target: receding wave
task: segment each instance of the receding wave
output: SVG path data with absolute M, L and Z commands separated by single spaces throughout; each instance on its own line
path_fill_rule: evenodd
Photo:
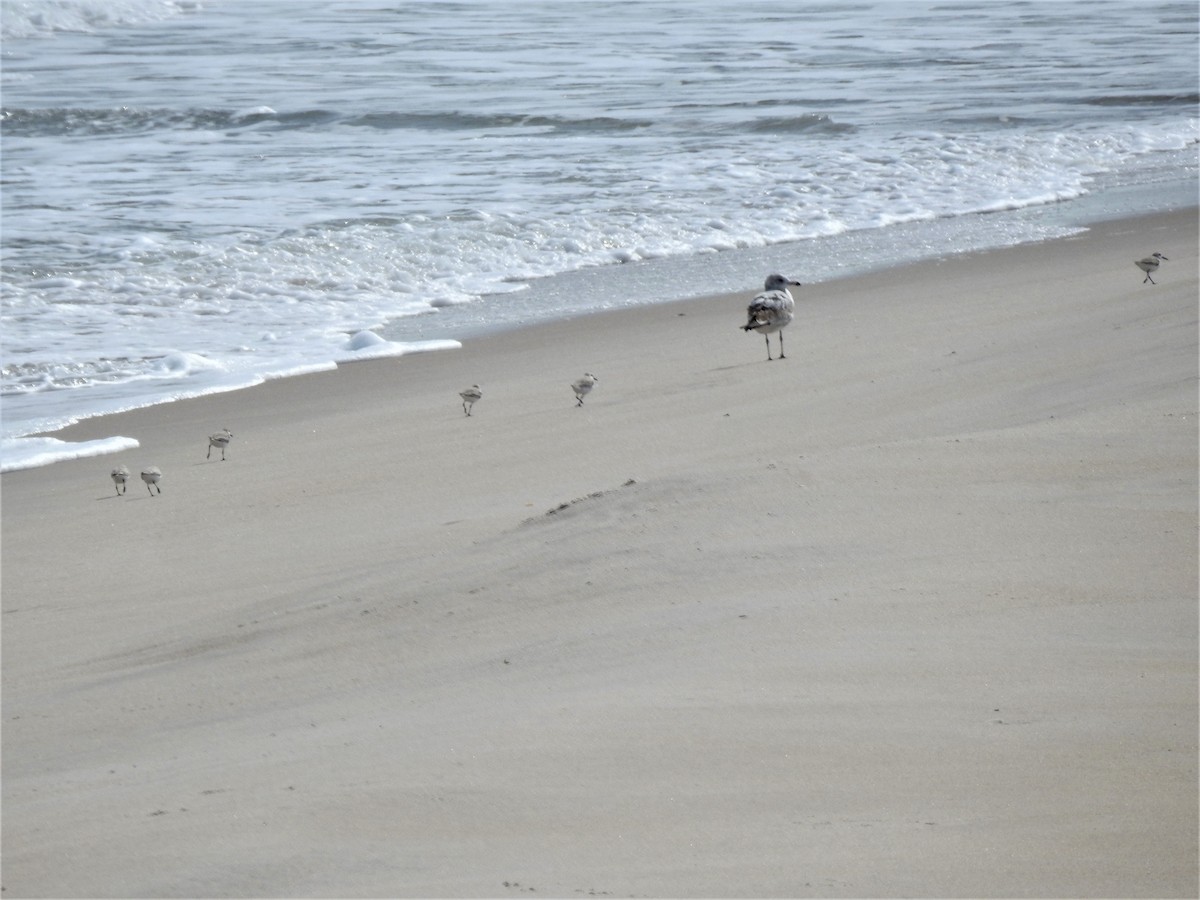
M 1093 97 L 1084 98 L 1078 102 L 1088 105 L 1101 106 L 1185 106 L 1195 107 L 1200 103 L 1200 93 L 1159 94 L 1102 95 Z
M 175 109 L 124 106 L 107 108 L 7 108 L 0 111 L 0 134 L 16 137 L 105 136 L 179 130 L 234 131 L 239 129 L 316 130 L 337 126 L 388 131 L 444 132 L 524 130 L 554 134 L 618 134 L 654 128 L 657 121 L 643 117 L 594 116 L 582 117 L 514 113 L 428 112 L 388 111 L 349 115 L 336 109 L 314 108 L 279 112 L 266 106 L 237 110 L 205 108 Z M 798 105 L 793 100 L 713 105 L 710 109 L 740 110 L 747 116 L 733 119 L 715 130 L 748 133 L 802 133 L 835 135 L 856 132 L 856 126 L 833 119 L 826 113 L 798 113 L 755 116 L 756 110 Z M 714 126 L 698 121 L 691 124 L 707 130 Z M 810 105 L 829 105 L 829 101 L 819 100 Z
M 600 133 L 635 130 L 650 127 L 654 123 L 646 119 L 625 119 L 605 116 L 582 118 L 536 115 L 510 114 L 477 114 L 456 112 L 440 113 L 406 113 L 395 112 L 364 115 L 346 119 L 345 124 L 388 130 L 408 130 L 439 131 L 500 129 L 514 127 Z
M 840 134 L 856 131 L 855 126 L 849 124 L 836 122 L 825 114 L 803 114 L 803 115 L 779 117 L 766 117 L 755 120 L 749 124 L 749 130 L 758 133 L 807 133 Z
M 129 107 L 116 107 L 107 109 L 65 108 L 31 109 L 9 108 L 0 113 L 0 133 L 11 136 L 31 137 L 80 136 L 95 136 L 142 133 L 158 130 L 215 130 L 246 123 L 234 113 L 215 110 L 193 110 L 141 109 Z
M 606 116 L 579 118 L 556 116 L 513 114 L 429 113 L 385 112 L 350 117 L 329 109 L 312 109 L 280 113 L 266 107 L 237 111 L 206 109 L 177 110 L 156 108 L 115 107 L 111 108 L 61 108 L 39 109 L 9 108 L 0 112 L 0 133 L 12 136 L 96 136 L 143 133 L 159 130 L 225 130 L 266 126 L 290 130 L 321 128 L 334 124 L 383 130 L 446 131 L 480 131 L 519 128 L 558 132 L 615 133 L 650 128 L 654 123 L 648 119 L 629 119 Z

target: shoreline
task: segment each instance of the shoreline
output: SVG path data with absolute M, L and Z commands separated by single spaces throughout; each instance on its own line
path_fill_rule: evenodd
M 930 262 L 945 256 L 930 248 L 967 239 L 967 248 L 956 253 L 989 252 L 1011 246 L 1011 228 L 1043 232 L 1043 238 L 1027 237 L 1022 243 L 1048 240 L 1044 233 L 1084 229 L 1103 222 L 1179 212 L 1194 205 L 1195 178 L 1181 178 L 1164 183 L 1140 186 L 1135 199 L 1134 188 L 1101 187 L 1096 193 L 1053 204 L 974 214 L 968 217 L 914 222 L 799 241 L 689 256 L 642 260 L 631 264 L 582 269 L 534 279 L 521 292 L 484 296 L 476 303 L 447 307 L 431 314 L 397 318 L 373 332 L 386 342 L 396 342 L 409 348 L 386 359 L 426 352 L 422 344 L 456 344 L 531 325 L 530 317 L 543 310 L 553 321 L 597 312 L 660 305 L 660 297 L 674 294 L 674 302 L 697 296 L 747 293 L 746 271 L 777 271 L 789 268 L 825 279 L 822 283 Z M 213 388 L 209 394 L 251 389 L 263 383 L 323 371 L 372 358 L 369 353 L 360 359 L 345 358 L 298 366 L 296 371 L 261 378 L 248 374 L 248 383 L 237 387 Z M 27 445 L 2 462 L 4 472 L 61 462 L 71 455 L 31 465 L 24 459 L 35 449 Z M 70 425 L 34 430 L 10 440 L 18 442 L 51 438 Z M 87 458 L 98 458 L 116 451 L 102 447 L 64 448 L 68 453 L 82 450 Z M 89 419 L 105 418 L 145 406 L 100 413 L 75 413 Z M 29 413 L 21 405 L 26 398 L 12 397 L 7 405 L 17 404 L 19 417 Z M 909 259 L 912 245 L 924 247 L 923 255 Z M 149 402 L 149 407 L 182 401 L 177 399 Z M 609 297 L 621 297 L 616 305 L 607 306 Z M 199 392 L 187 400 L 208 395 Z
M 1099 223 L 1077 237 L 954 256 L 800 288 L 785 361 L 767 363 L 761 335 L 740 333 L 748 292 L 601 312 L 474 338 L 457 351 L 381 359 L 75 423 L 57 437 L 135 435 L 139 449 L 3 474 L 4 882 L 6 896 L 580 896 L 1194 896 L 1196 891 L 1197 636 L 1197 215 L 1191 210 Z M 135 480 L 117 497 L 107 470 L 119 464 L 163 468 L 161 497 Z M 1131 261 L 1157 249 L 1171 258 L 1149 286 Z M 229 427 L 228 462 L 205 460 L 206 435 Z M 581 410 L 567 385 L 586 370 L 600 377 Z M 456 392 L 476 382 L 484 396 L 466 418 Z
M 472 343 L 531 328 L 537 328 L 594 316 L 617 315 L 669 306 L 721 299 L 736 307 L 758 288 L 749 285 L 745 290 L 734 293 L 715 292 L 605 309 L 561 313 L 546 322 L 504 321 L 485 326 L 460 326 L 432 333 L 402 318 L 387 329 L 388 339 L 406 343 L 445 342 Z M 225 394 L 255 390 L 278 381 L 334 376 L 345 367 L 364 364 L 395 365 L 400 359 L 424 355 L 429 352 L 462 352 L 460 348 L 438 348 L 433 351 L 415 350 L 399 355 L 347 359 L 303 373 L 268 378 L 256 384 L 109 413 L 92 415 L 56 429 L 31 433 L 24 438 L 56 437 L 91 423 L 106 421 L 174 404 L 200 401 Z M 994 246 L 896 263 L 882 263 L 862 271 L 855 270 L 848 274 L 835 274 L 818 284 L 825 286 L 862 278 L 876 277 L 915 266 L 939 264 L 954 258 L 976 256 L 1074 238 L 1070 236 L 1003 246 Z M 1090 217 L 1074 213 L 1063 216 L 1061 220 L 1085 231 L 1123 221 L 1134 227 L 1139 220 L 1152 220 L 1160 216 L 1195 215 L 1196 206 L 1184 204 L 1168 211 L 1122 215 L 1095 210 Z M 606 269 L 586 269 L 539 280 L 596 281 L 611 273 Z M 71 461 L 101 460 L 122 451 L 116 450 L 74 460 L 65 459 L 42 465 L 9 469 L 5 473 L 57 465 Z M 798 245 L 787 244 L 757 249 L 759 253 L 781 254 L 790 247 L 797 251 L 811 242 L 802 242 Z M 1042 207 L 1033 207 L 1008 212 L 1024 215 L 1053 215 L 1052 211 Z M 682 266 L 681 260 L 652 260 L 638 264 Z M 90 440 L 121 439 L 122 435 L 110 433 Z M 86 433 L 97 434 L 95 429 L 85 428 Z M 731 251 L 732 256 L 748 251 Z
M 917 258 L 897 257 L 900 246 L 949 240 L 948 233 L 958 233 L 964 223 L 983 221 L 1038 223 L 1043 230 L 1066 229 L 1076 233 L 1109 222 L 1180 213 L 1196 207 L 1198 181 L 1194 174 L 1150 185 L 1120 186 L 1107 185 L 1095 192 L 1053 203 L 906 223 L 758 247 L 640 261 L 630 264 L 565 272 L 530 282 L 530 289 L 540 291 L 543 283 L 563 283 L 573 290 L 595 290 L 594 285 L 604 285 L 604 290 L 636 298 L 624 308 L 655 304 L 665 287 L 680 281 L 698 285 L 707 280 L 724 281 L 729 287 L 720 290 L 700 289 L 685 291 L 680 298 L 746 294 L 741 273 L 747 270 L 768 272 L 794 268 L 806 274 L 835 262 L 835 269 L 820 271 L 826 282 L 868 275 L 945 258 L 946 254 L 929 251 Z M 423 327 L 422 317 L 396 320 L 383 329 L 389 337 L 405 340 L 437 336 L 465 340 L 526 326 L 523 321 L 503 321 L 485 326 L 459 325 L 446 330 Z M 845 259 L 829 246 L 850 238 L 862 238 L 879 258 L 863 267 L 855 258 Z M 1015 244 L 1000 240 L 995 234 L 974 236 L 979 243 L 958 253 L 983 253 L 1070 236 L 1030 238 Z M 474 304 L 440 310 L 438 315 L 471 314 Z M 641 268 L 663 270 L 657 277 L 627 275 Z M 567 314 L 571 317 L 589 314 L 589 309 Z M 1156 199 L 1147 206 L 1145 196 L 1148 191 Z M 552 296 L 563 293 L 563 288 L 545 291 Z

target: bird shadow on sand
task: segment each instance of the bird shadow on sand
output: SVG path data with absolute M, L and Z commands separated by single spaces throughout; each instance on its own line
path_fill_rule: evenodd
M 737 370 L 749 367 L 766 364 L 766 363 L 780 361 L 779 356 L 772 360 L 762 360 L 745 362 L 737 364 L 712 368 L 707 371 L 714 372 L 719 372 Z M 790 361 L 791 357 L 783 357 L 782 361 L 786 362 Z

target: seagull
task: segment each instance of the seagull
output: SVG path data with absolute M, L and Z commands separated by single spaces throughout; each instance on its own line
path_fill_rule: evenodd
M 778 274 L 770 274 L 765 281 L 764 290 L 753 298 L 748 307 L 748 323 L 743 327 L 744 331 L 757 331 L 764 334 L 768 352 L 768 361 L 772 359 L 768 334 L 779 331 L 780 359 L 785 359 L 782 336 L 782 329 L 790 323 L 794 316 L 794 300 L 788 288 L 790 286 L 801 286 L 800 282 L 788 279 Z
M 575 394 L 577 399 L 577 405 L 582 407 L 584 398 L 592 389 L 598 378 L 591 373 L 586 373 L 579 379 L 570 385 Z
M 1154 252 L 1151 256 L 1135 261 L 1134 265 L 1146 273 L 1146 277 L 1143 281 L 1143 284 L 1148 281 L 1153 284 L 1156 284 L 1151 276 L 1159 268 L 1160 260 L 1169 260 L 1159 252 Z
M 460 392 L 459 396 L 462 398 L 464 412 L 467 416 L 471 416 L 471 410 L 474 404 L 481 399 L 482 395 L 479 385 L 475 384 L 469 388 Z
M 161 494 L 161 489 L 158 484 L 159 481 L 162 476 L 161 470 L 157 467 L 149 467 L 142 470 L 140 474 L 141 479 L 147 484 L 148 492 L 154 497 L 154 490 L 151 490 L 151 486 Z
M 220 448 L 222 461 L 225 461 L 225 450 L 231 441 L 233 435 L 227 428 L 209 436 L 209 446 L 206 455 L 206 459 L 211 458 L 211 450 L 215 447 Z
M 128 468 L 124 465 L 114 468 L 111 472 L 111 477 L 116 487 L 116 492 L 119 495 L 125 492 L 127 480 L 130 474 Z

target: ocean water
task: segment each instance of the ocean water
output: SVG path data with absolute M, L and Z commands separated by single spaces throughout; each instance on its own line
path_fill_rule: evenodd
M 137 441 L 120 435 L 85 445 L 32 436 L 90 416 L 260 383 L 365 357 L 451 350 L 482 331 L 593 310 L 726 291 L 754 291 L 771 269 L 811 282 L 933 255 L 1058 237 L 1097 217 L 1178 207 L 1197 201 L 1198 8 L 1194 2 L 1075 0 L 879 0 L 875 2 L 574 0 L 290 0 L 286 3 L 201 0 L 0 0 L 0 177 L 2 181 L 2 462 L 5 470 L 124 449 Z

